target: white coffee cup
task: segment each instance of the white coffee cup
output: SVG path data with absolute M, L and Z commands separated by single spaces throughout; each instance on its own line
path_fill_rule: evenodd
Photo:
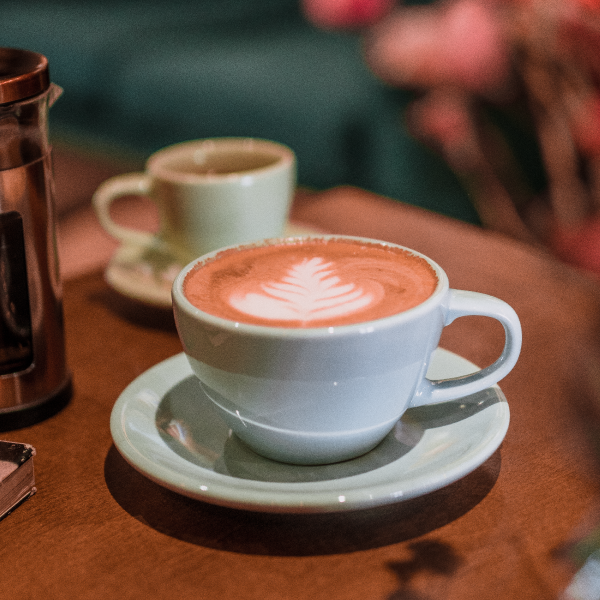
M 125 245 L 147 247 L 160 252 L 183 265 L 194 258 L 222 246 L 282 235 L 285 227 L 295 188 L 296 163 L 293 151 L 284 145 L 272 141 L 249 138 L 217 138 L 184 142 L 159 150 L 147 160 L 145 172 L 124 174 L 108 179 L 96 190 L 92 201 L 100 222 L 107 232 Z M 147 196 L 158 205 L 161 230 L 156 234 L 123 226 L 112 220 L 110 206 L 116 199 L 128 195 Z
M 179 335 L 191 367 L 216 409 L 235 434 L 259 454 L 280 461 L 299 464 L 323 464 L 349 459 L 367 452 L 381 441 L 408 408 L 447 401 L 476 393 L 495 384 L 510 372 L 519 357 L 522 337 L 519 320 L 514 310 L 502 300 L 485 294 L 450 289 L 448 279 L 443 269 L 429 258 L 394 244 L 346 236 L 317 236 L 321 240 L 340 240 L 376 248 L 403 250 L 426 261 L 435 274 L 431 296 L 410 309 L 380 318 L 339 326 L 293 327 L 252 324 L 212 314 L 195 306 L 186 295 L 186 278 L 204 266 L 228 254 L 238 258 L 249 246 L 240 245 L 208 254 L 190 263 L 175 279 L 172 290 L 174 313 Z M 457 318 L 470 315 L 483 315 L 499 320 L 505 329 L 505 345 L 501 355 L 493 364 L 473 374 L 456 379 L 430 381 L 425 377 L 431 355 L 438 345 L 442 329 Z M 276 247 L 301 241 L 288 239 L 267 240 L 253 246 Z

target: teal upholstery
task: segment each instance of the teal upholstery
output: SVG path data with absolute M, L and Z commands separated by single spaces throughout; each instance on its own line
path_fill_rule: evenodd
M 71 131 L 92 141 L 116 144 L 146 154 L 172 143 L 210 136 L 256 136 L 280 141 L 292 147 L 298 156 L 299 183 L 320 189 L 347 183 L 472 222 L 477 219 L 465 192 L 442 161 L 409 136 L 402 124 L 402 110 L 411 96 L 388 89 L 372 76 L 362 61 L 360 41 L 356 35 L 318 31 L 302 19 L 295 0 L 109 0 L 104 2 L 33 0 L 20 3 L 2 3 L 1 45 L 28 48 L 45 54 L 49 60 L 52 80 L 64 88 L 64 94 L 50 112 L 55 130 Z

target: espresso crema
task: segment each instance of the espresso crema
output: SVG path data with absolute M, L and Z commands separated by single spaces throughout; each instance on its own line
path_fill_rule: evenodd
M 432 295 L 438 283 L 436 273 L 427 261 L 402 249 L 344 239 L 311 239 L 305 240 L 294 240 L 284 243 L 223 251 L 190 272 L 184 281 L 184 294 L 191 303 L 205 312 L 233 321 L 259 325 L 300 328 L 337 326 L 364 322 L 389 316 L 415 307 Z

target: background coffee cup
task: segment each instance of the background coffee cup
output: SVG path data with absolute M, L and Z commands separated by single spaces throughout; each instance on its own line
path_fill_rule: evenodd
M 189 273 L 218 254 L 213 252 L 189 264 L 175 279 L 172 290 L 175 319 L 185 353 L 205 392 L 229 427 L 257 453 L 279 461 L 301 464 L 323 464 L 354 458 L 374 448 L 388 433 L 407 408 L 446 401 L 475 393 L 493 385 L 511 371 L 519 356 L 522 338 L 520 323 L 515 311 L 501 299 L 478 293 L 450 289 L 447 276 L 441 267 L 425 256 L 409 250 L 429 263 L 437 275 L 438 283 L 432 295 L 416 307 L 382 319 L 336 327 L 302 328 L 273 327 L 240 323 L 211 315 L 193 306 L 184 293 L 184 281 Z M 461 316 L 482 315 L 499 320 L 505 329 L 505 344 L 502 354 L 492 365 L 466 377 L 430 382 L 425 376 L 431 355 L 438 344 L 443 327 Z M 318 236 L 398 248 L 403 247 L 378 241 L 344 236 Z M 265 240 L 262 244 L 280 245 L 285 240 Z
M 147 161 L 145 172 L 124 174 L 105 181 L 95 192 L 92 202 L 100 222 L 109 234 L 127 245 L 149 247 L 170 257 L 183 265 L 196 257 L 223 246 L 282 235 L 287 219 L 295 188 L 296 164 L 294 152 L 286 146 L 271 141 L 249 138 L 216 138 L 184 142 L 165 148 L 153 154 Z M 161 230 L 156 234 L 123 226 L 111 219 L 110 206 L 115 199 L 128 195 L 147 196 L 158 205 Z

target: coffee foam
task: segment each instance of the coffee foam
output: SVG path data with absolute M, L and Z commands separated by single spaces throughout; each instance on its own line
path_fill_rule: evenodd
M 436 274 L 427 261 L 402 249 L 350 240 L 334 239 L 311 239 L 307 241 L 296 240 L 276 245 L 268 245 L 221 252 L 213 259 L 191 271 L 184 282 L 184 293 L 190 302 L 205 312 L 238 322 L 281 327 L 324 327 L 363 322 L 388 316 L 417 306 L 432 294 L 438 283 Z

